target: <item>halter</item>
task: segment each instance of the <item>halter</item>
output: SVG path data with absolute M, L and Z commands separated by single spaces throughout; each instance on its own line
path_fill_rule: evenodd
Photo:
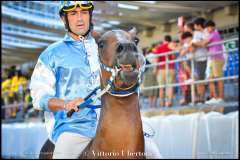
M 84 102 L 83 102 L 78 106 L 76 106 L 80 109 L 87 107 L 92 109 L 101 108 L 101 105 L 90 105 L 94 102 L 99 98 L 106 93 L 108 93 L 113 96 L 118 97 L 126 97 L 131 95 L 135 93 L 139 93 L 139 85 L 141 82 L 141 77 L 143 70 L 141 70 L 141 66 L 139 69 L 138 80 L 135 84 L 130 87 L 126 88 L 128 89 L 123 89 L 119 91 L 116 91 L 115 88 L 116 88 L 114 84 L 113 83 L 120 70 L 116 65 L 114 68 L 108 66 L 101 62 L 101 60 L 99 56 L 100 66 L 100 67 L 109 72 L 111 72 L 111 76 L 106 86 L 101 90 L 100 86 L 96 87 L 91 93 L 84 98 Z M 67 114 L 67 117 L 71 117 L 71 115 L 75 112 L 72 108 Z M 101 70 L 100 71 L 101 73 Z
M 100 56 L 99 58 L 101 68 L 107 71 L 107 72 L 111 72 L 111 76 L 109 80 L 107 82 L 107 87 L 109 84 L 110 88 L 107 92 L 108 93 L 113 96 L 118 97 L 126 97 L 139 92 L 139 85 L 141 82 L 141 75 L 142 73 L 140 68 L 139 67 L 138 81 L 134 84 L 127 88 L 123 88 L 117 87 L 114 85 L 114 81 L 120 70 L 121 71 L 122 69 L 116 66 L 113 67 L 115 68 L 110 67 L 107 65 L 101 62 Z M 120 89 L 119 91 L 115 89 Z
M 84 102 L 81 103 L 78 107 L 79 109 L 87 107 L 88 108 L 96 109 L 97 108 L 101 108 L 101 106 L 99 105 L 90 105 L 94 102 L 99 98 L 106 93 L 116 97 L 126 97 L 136 93 L 139 95 L 139 86 L 141 82 L 142 74 L 144 71 L 144 67 L 139 67 L 138 75 L 138 79 L 135 84 L 134 84 L 127 88 L 123 88 L 117 87 L 114 85 L 114 81 L 119 72 L 123 69 L 117 66 L 111 67 L 101 62 L 101 59 L 99 55 L 99 59 L 100 67 L 108 72 L 111 72 L 111 76 L 109 80 L 107 80 L 107 84 L 101 91 L 101 87 L 99 86 L 94 89 L 89 95 L 84 98 Z M 71 116 L 75 111 L 72 109 L 67 113 L 67 117 L 71 117 Z M 100 76 L 102 76 L 101 72 L 101 68 L 100 71 Z M 131 65 L 127 65 L 125 66 L 129 66 Z

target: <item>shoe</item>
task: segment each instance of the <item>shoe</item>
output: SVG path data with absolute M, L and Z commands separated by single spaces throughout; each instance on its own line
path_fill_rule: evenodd
M 194 106 L 196 104 L 191 102 L 189 104 L 190 106 Z
M 165 106 L 168 107 L 172 107 L 172 103 L 170 102 L 166 102 Z
M 179 103 L 180 103 L 181 107 L 183 105 L 186 105 L 187 104 L 184 98 L 182 99 L 181 99 Z
M 219 103 L 217 99 L 213 98 L 209 99 L 211 100 L 206 101 L 206 104 L 214 104 Z
M 221 98 L 216 99 L 217 101 L 217 103 L 224 103 L 224 100 Z
M 204 104 L 204 101 L 199 101 L 198 100 L 197 105 L 201 105 Z

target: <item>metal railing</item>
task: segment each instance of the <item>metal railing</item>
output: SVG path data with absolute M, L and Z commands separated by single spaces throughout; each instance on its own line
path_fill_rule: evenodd
M 192 97 L 191 96 L 192 102 L 193 105 L 194 103 L 195 90 L 194 88 L 196 84 L 206 83 L 211 82 L 230 80 L 234 80 L 239 78 L 239 76 L 237 75 L 233 75 L 225 77 L 215 78 L 213 79 L 197 80 L 194 79 L 194 63 L 195 63 L 194 59 L 195 57 L 194 56 L 186 58 L 182 58 L 174 60 L 169 60 L 168 57 L 169 55 L 178 53 L 178 51 L 170 51 L 172 52 L 168 52 L 158 55 L 153 56 L 150 58 L 156 58 L 162 56 L 166 56 L 166 62 L 161 62 L 153 64 L 147 65 L 146 64 L 146 68 L 155 67 L 160 65 L 164 65 L 168 66 L 168 64 L 173 63 L 177 63 L 185 61 L 191 61 L 191 77 L 192 81 L 190 82 L 178 82 L 170 84 L 168 83 L 164 84 L 166 85 L 162 85 L 143 87 L 142 86 L 141 91 L 154 89 L 163 88 L 174 87 L 178 87 L 184 85 L 191 85 Z M 23 102 L 23 100 L 20 100 L 22 101 L 12 104 L 7 104 L 3 106 L 1 106 L 3 110 L 4 109 L 18 108 L 21 110 L 24 108 L 26 108 L 26 105 L 30 105 Z M 215 45 L 218 44 L 222 44 L 228 42 L 234 41 L 238 41 L 238 38 L 232 38 L 234 39 L 230 39 L 222 41 L 221 42 L 208 45 L 209 46 Z M 235 52 L 239 50 L 238 48 L 234 48 L 236 49 L 231 49 L 216 53 L 215 54 L 227 53 L 231 52 Z M 170 68 L 166 67 L 166 75 L 167 73 L 169 69 Z M 7 92 L 9 91 L 5 91 L 5 94 L 9 93 Z M 26 90 L 23 90 L 23 92 L 26 92 Z M 168 76 L 165 77 L 168 79 Z M 206 56 L 210 56 L 209 54 Z M 3 92 L 2 95 L 4 94 Z
M 141 88 L 142 91 L 146 90 L 162 88 L 175 87 L 185 85 L 191 85 L 191 96 L 192 104 L 194 104 L 195 100 L 195 92 L 194 85 L 199 84 L 210 82 L 214 82 L 224 80 L 237 79 L 240 77 L 237 75 L 230 76 L 218 78 L 214 78 L 202 80 L 195 80 L 194 73 L 195 58 L 204 57 L 208 57 L 214 55 L 232 52 L 238 51 L 239 49 L 240 48 L 230 49 L 223 51 L 217 52 L 213 54 L 209 54 L 209 52 L 207 52 L 207 54 L 203 56 L 195 56 L 193 53 L 191 57 L 183 58 L 175 60 L 169 60 L 169 55 L 173 55 L 178 53 L 181 48 L 176 51 L 172 51 L 163 53 L 149 57 L 150 58 L 158 58 L 164 56 L 165 56 L 166 60 L 165 62 L 160 62 L 153 64 L 146 65 L 145 68 L 156 67 L 156 66 L 165 65 L 166 83 L 165 85 L 161 85 L 144 87 Z M 191 62 L 191 82 L 177 83 L 169 84 L 169 77 L 167 76 L 169 71 L 169 64 L 173 64 L 179 62 L 188 61 L 190 60 Z M 218 42 L 209 44 L 205 47 L 208 47 L 221 44 L 222 45 L 225 43 L 233 41 L 239 41 L 239 40 L 238 36 L 237 38 L 227 39 L 229 40 L 225 40 Z

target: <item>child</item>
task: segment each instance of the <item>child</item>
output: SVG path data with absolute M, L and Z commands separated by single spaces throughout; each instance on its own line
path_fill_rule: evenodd
M 188 32 L 184 32 L 181 37 L 181 38 L 183 42 L 183 47 L 180 52 L 180 57 L 183 58 L 192 58 L 192 52 L 191 54 L 192 49 L 191 44 L 190 46 L 192 39 L 192 33 Z M 191 76 L 191 59 L 190 59 L 186 61 L 181 61 L 180 63 L 179 78 L 179 82 L 181 83 L 185 83 L 183 82 L 189 81 L 189 80 Z M 190 86 L 188 85 L 182 85 L 181 87 L 183 95 L 183 99 L 180 100 L 180 104 L 183 105 L 185 105 L 191 102 L 191 97 Z

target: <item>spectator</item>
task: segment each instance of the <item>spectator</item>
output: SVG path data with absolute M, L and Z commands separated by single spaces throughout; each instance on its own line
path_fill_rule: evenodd
M 4 71 L 6 76 L 4 76 L 2 77 L 1 90 L 2 91 L 1 94 L 3 102 L 2 105 L 5 105 L 9 103 L 8 100 L 8 92 L 10 88 L 11 84 L 10 78 L 8 73 L 6 69 Z
M 32 108 L 33 110 L 32 99 L 30 95 L 30 89 L 27 89 L 25 95 L 24 100 L 24 104 L 25 104 L 23 109 L 25 110 L 23 110 L 24 114 L 24 118 L 28 118 L 30 113 L 29 110 L 30 112 Z
M 174 63 L 170 63 L 168 66 L 168 70 L 166 72 L 166 64 L 157 65 L 159 66 L 155 68 L 154 69 L 154 73 L 158 74 L 157 75 L 157 80 L 160 86 L 165 85 L 166 83 L 170 84 L 174 82 Z M 172 106 L 173 94 L 173 87 L 168 87 L 167 94 L 165 101 L 164 100 L 165 97 L 164 92 L 164 88 L 161 87 L 159 92 L 160 98 L 160 106 Z M 171 36 L 167 35 L 164 38 L 164 42 L 156 47 L 154 53 L 158 55 L 163 54 L 167 52 L 172 51 L 169 46 L 171 41 Z M 170 61 L 175 59 L 173 58 L 176 57 L 172 54 L 167 56 L 163 56 L 158 57 L 157 62 L 165 62 L 167 61 L 166 57 L 168 57 L 169 62 Z M 166 82 L 166 77 L 168 80 L 168 82 Z M 166 74 L 167 72 L 167 76 Z
M 190 45 L 192 40 L 193 35 L 189 32 L 184 32 L 182 35 L 181 40 L 182 38 L 183 44 L 182 48 L 180 51 L 180 58 L 192 58 L 192 52 L 191 54 L 192 48 Z M 190 80 L 191 72 L 191 61 L 189 60 L 187 61 L 181 61 L 180 63 L 179 78 L 179 82 L 182 83 L 187 81 Z M 183 95 L 183 99 L 180 100 L 180 104 L 183 105 L 185 105 L 191 102 L 191 97 L 190 86 L 188 85 L 182 85 L 181 88 Z
M 184 32 L 190 32 L 192 35 L 194 31 L 194 24 L 191 22 L 184 25 Z
M 5 79 L 3 79 L 2 84 L 2 93 L 1 93 L 3 101 L 4 106 L 2 107 L 4 107 L 4 111 L 6 115 L 3 117 L 8 118 L 11 116 L 11 110 L 10 108 L 6 108 L 7 106 L 8 104 L 9 106 L 11 99 L 10 101 L 10 96 L 11 92 L 10 94 L 11 82 L 11 77 L 12 79 L 10 72 L 7 73 L 7 78 Z
M 153 73 L 153 68 L 151 67 L 149 67 L 145 69 L 144 77 L 143 82 L 143 86 L 146 87 L 153 86 L 157 86 L 158 84 L 156 77 L 156 74 Z M 148 97 L 149 104 L 149 108 L 155 108 L 156 106 L 156 102 L 159 92 L 159 90 L 157 89 L 147 89 L 149 90 L 144 90 L 143 93 L 144 96 Z M 154 54 L 152 52 L 152 48 L 151 48 L 143 52 L 145 57 L 146 57 L 146 64 L 150 64 L 154 63 L 153 58 L 152 58 Z
M 23 102 L 24 100 L 24 95 L 27 89 L 27 78 L 22 74 L 21 70 L 18 70 L 17 73 L 18 78 L 17 85 L 17 90 L 18 98 L 19 102 Z
M 15 71 L 14 74 L 13 78 L 12 76 L 11 90 L 13 94 L 14 101 L 18 101 L 18 97 L 19 98 L 17 93 L 18 91 L 18 76 L 19 78 L 18 73 L 20 71 Z
M 209 64 L 210 70 L 210 74 L 209 78 L 219 78 L 223 76 L 223 70 L 224 62 L 223 45 L 221 44 L 215 44 L 217 45 L 212 45 L 208 47 L 208 49 L 210 56 L 210 60 Z M 224 101 L 224 83 L 222 80 L 217 82 L 217 88 L 219 93 L 217 96 L 215 84 L 216 83 L 212 82 L 209 83 L 210 95 L 213 95 L 212 99 L 211 99 L 205 103 L 209 104 L 216 103 L 220 103 Z M 214 43 L 222 41 L 221 37 L 219 33 L 215 28 L 215 24 L 212 20 L 208 20 L 205 25 L 209 34 L 208 38 L 203 41 L 203 45 L 206 45 L 210 43 Z
M 195 80 L 204 80 L 205 78 L 205 72 L 207 64 L 207 48 L 203 46 L 202 45 L 203 40 L 206 39 L 207 35 L 204 31 L 204 27 L 205 19 L 203 18 L 197 18 L 193 21 L 195 30 L 193 33 L 193 38 L 192 42 L 194 58 L 194 68 Z M 196 85 L 197 87 L 197 94 L 195 94 L 195 103 L 204 103 L 205 101 L 205 84 L 203 83 L 201 83 Z

